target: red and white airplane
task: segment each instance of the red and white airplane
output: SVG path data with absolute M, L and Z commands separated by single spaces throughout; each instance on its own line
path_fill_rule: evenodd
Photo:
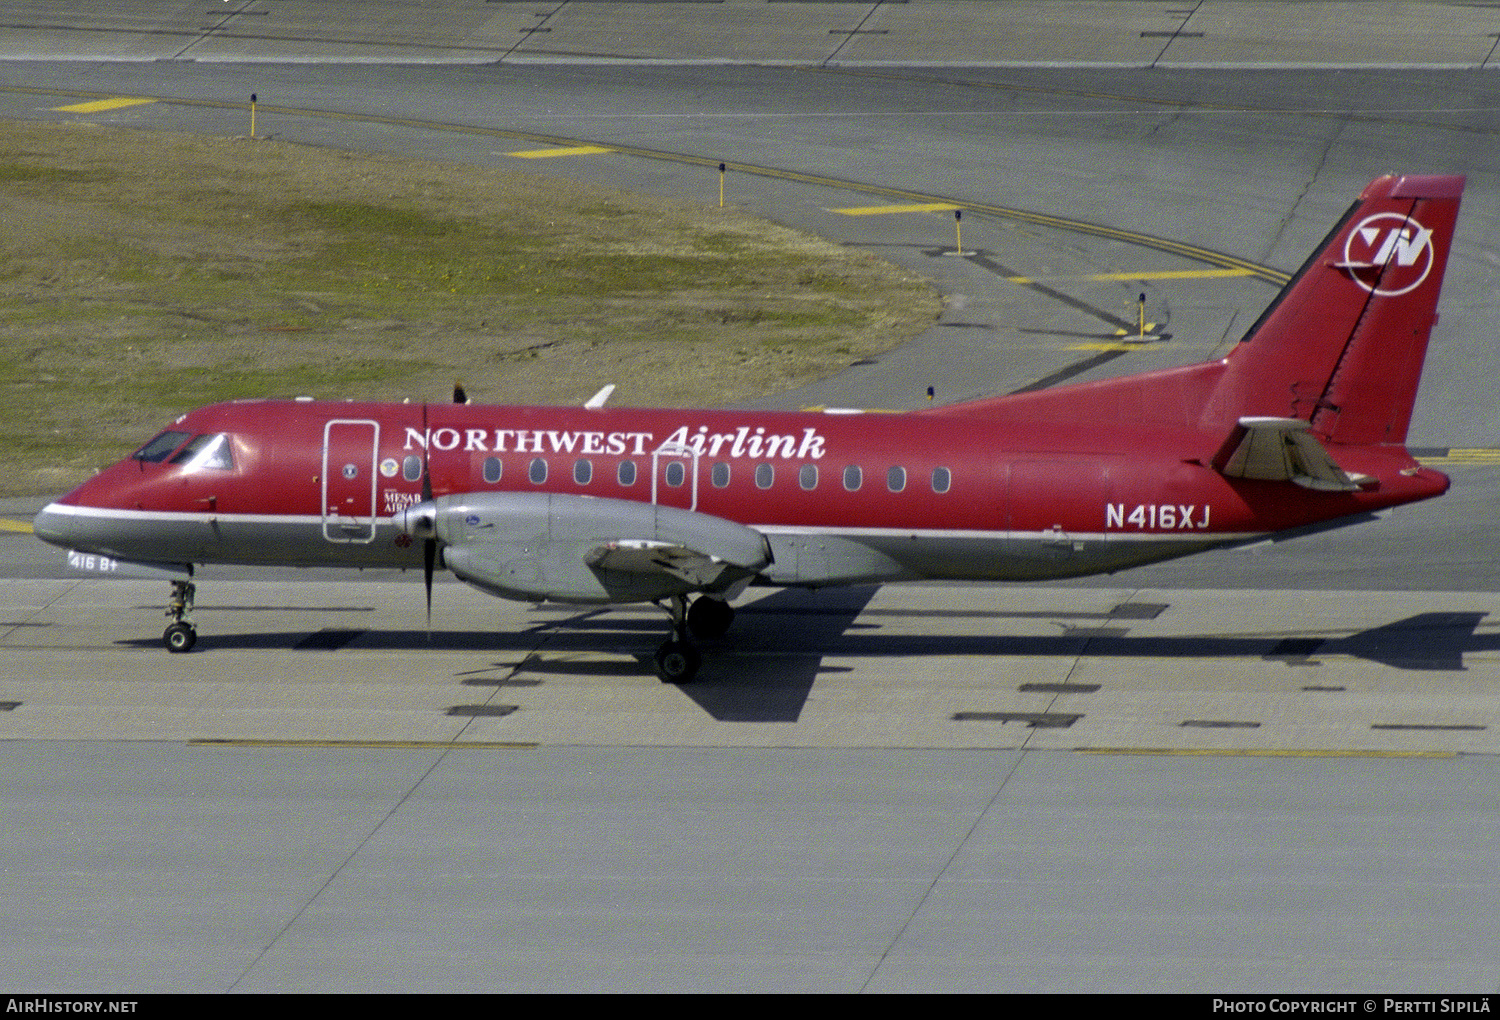
M 175 579 L 165 644 L 179 653 L 194 646 L 192 564 L 217 563 L 424 569 L 430 618 L 433 571 L 440 565 L 474 587 L 508 599 L 588 604 L 655 601 L 670 611 L 672 635 L 655 656 L 663 680 L 692 680 L 701 660 L 688 635 L 721 636 L 733 618 L 730 602 L 751 585 L 819 586 L 924 579 L 1026 581 L 1112 571 L 1315 526 L 1441 495 L 1449 479 L 1419 464 L 1404 447 L 1465 179 L 1406 176 L 1376 179 L 1240 342 L 1222 360 L 900 414 L 605 408 L 602 394 L 581 408 L 260 400 L 235 401 L 188 412 L 132 455 L 46 507 L 35 519 L 35 535 L 65 549 L 80 570 Z

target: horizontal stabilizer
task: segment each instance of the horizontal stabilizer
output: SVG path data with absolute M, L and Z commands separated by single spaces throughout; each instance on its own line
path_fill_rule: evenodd
M 1302 419 L 1270 417 L 1241 417 L 1238 423 L 1245 432 L 1238 445 L 1220 470 L 1224 476 L 1269 481 L 1285 480 L 1312 489 L 1326 491 L 1356 491 L 1364 476 L 1351 475 L 1338 466 L 1326 449 L 1310 432 L 1311 423 Z

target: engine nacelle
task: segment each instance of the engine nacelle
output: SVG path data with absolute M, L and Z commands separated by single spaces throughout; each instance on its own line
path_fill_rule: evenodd
M 614 499 L 540 493 L 478 493 L 446 496 L 412 506 L 397 516 L 404 532 L 418 538 L 436 538 L 442 545 L 443 563 L 460 579 L 488 593 L 515 600 L 596 603 L 647 601 L 694 592 L 723 593 L 771 563 L 770 546 L 762 534 L 726 519 L 675 508 Z

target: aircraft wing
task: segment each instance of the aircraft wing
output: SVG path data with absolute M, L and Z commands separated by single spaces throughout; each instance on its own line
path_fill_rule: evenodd
M 1245 434 L 1220 471 L 1226 476 L 1260 480 L 1285 480 L 1312 489 L 1326 491 L 1353 491 L 1359 489 L 1363 477 L 1345 472 L 1333 459 L 1327 450 L 1310 432 L 1311 422 L 1295 418 L 1243 417 L 1238 421 Z

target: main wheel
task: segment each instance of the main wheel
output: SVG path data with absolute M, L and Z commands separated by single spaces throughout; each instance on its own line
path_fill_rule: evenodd
M 166 647 L 171 653 L 181 653 L 189 651 L 196 642 L 196 630 L 191 625 L 179 622 L 171 625 L 166 629 L 163 635 L 163 640 Z
M 701 664 L 701 655 L 694 646 L 686 642 L 669 640 L 660 647 L 655 654 L 655 664 L 658 675 L 663 682 L 678 684 L 684 684 L 693 680 Z
M 703 596 L 696 599 L 689 608 L 687 615 L 687 622 L 693 633 L 705 639 L 714 639 L 724 636 L 735 618 L 735 610 L 725 601 L 707 596 Z

